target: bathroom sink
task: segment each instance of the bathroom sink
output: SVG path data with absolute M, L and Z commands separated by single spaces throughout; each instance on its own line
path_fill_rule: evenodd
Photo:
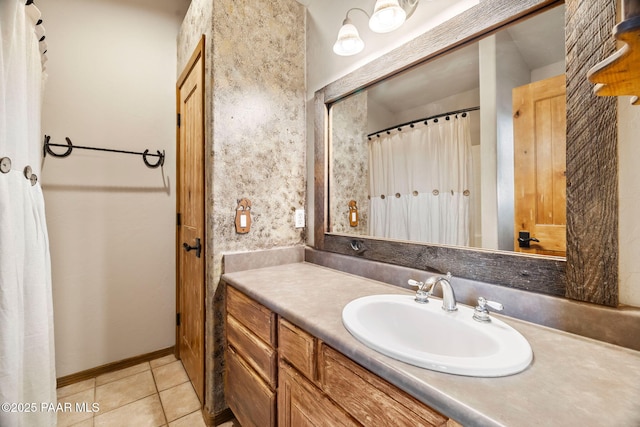
M 472 320 L 474 309 L 459 304 L 456 312 L 447 312 L 441 309 L 441 300 L 431 300 L 426 304 L 415 303 L 413 295 L 373 295 L 352 300 L 342 311 L 342 320 L 348 331 L 357 339 L 369 347 L 388 356 L 413 365 L 432 370 L 454 374 L 478 377 L 495 377 L 511 375 L 525 370 L 531 363 L 533 355 L 529 342 L 516 330 L 502 321 L 493 317 L 491 322 L 483 323 Z

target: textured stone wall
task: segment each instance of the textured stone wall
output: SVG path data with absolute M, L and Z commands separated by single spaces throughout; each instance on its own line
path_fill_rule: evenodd
M 305 8 L 294 0 L 215 0 L 193 0 L 178 40 L 178 74 L 182 71 L 202 34 L 206 34 L 206 175 L 207 256 L 206 329 L 206 410 L 216 414 L 225 408 L 222 376 L 224 367 L 223 346 L 222 288 L 218 286 L 222 270 L 222 255 L 227 252 L 247 251 L 305 244 L 306 229 L 295 229 L 293 220 L 295 208 L 305 208 L 306 151 L 305 118 Z M 248 234 L 236 234 L 234 225 L 237 200 L 248 197 L 252 203 L 252 228 Z
M 368 143 L 366 133 L 368 116 L 367 103 L 367 91 L 362 91 L 347 98 L 332 106 L 332 120 L 330 174 L 330 182 L 337 185 L 331 185 L 329 191 L 331 232 L 359 235 L 368 235 L 369 185 Z M 356 200 L 358 208 L 359 222 L 358 227 L 351 227 L 349 223 L 349 200 Z
M 203 34 L 205 35 L 208 43 L 211 43 L 213 31 L 213 2 L 205 0 L 191 0 L 190 6 L 181 26 L 177 40 L 177 77 L 182 73 L 193 52 L 200 40 Z M 211 65 L 211 55 L 206 55 L 207 66 Z
M 294 0 L 258 0 L 244 1 L 222 0 L 214 3 L 213 90 L 214 155 L 213 170 L 213 233 L 217 252 L 260 249 L 304 243 L 303 229 L 294 228 L 293 209 L 305 207 L 305 111 L 304 106 L 305 76 L 304 72 L 305 54 L 304 8 Z M 237 199 L 248 197 L 252 202 L 252 231 L 245 235 L 237 235 L 233 226 Z

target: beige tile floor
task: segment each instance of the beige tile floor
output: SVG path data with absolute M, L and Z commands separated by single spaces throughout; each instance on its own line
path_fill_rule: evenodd
M 58 412 L 58 427 L 146 427 L 206 427 L 201 414 L 199 401 L 180 361 L 172 355 L 63 387 L 57 390 L 58 402 L 63 404 L 70 403 L 73 410 Z M 237 423 L 230 422 L 222 425 L 226 427 L 237 427 Z M 77 404 L 81 404 L 80 410 L 76 412 Z

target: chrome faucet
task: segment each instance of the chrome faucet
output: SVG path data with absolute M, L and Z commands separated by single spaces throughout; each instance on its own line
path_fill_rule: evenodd
M 442 289 L 443 298 L 442 303 L 442 309 L 449 312 L 457 311 L 457 302 L 455 296 L 455 294 L 450 282 L 452 276 L 449 271 L 445 277 L 439 276 L 434 276 L 428 279 L 426 284 L 432 283 L 430 288 L 428 292 L 430 296 L 437 285 L 440 284 Z
M 498 302 L 486 300 L 484 297 L 478 297 L 478 304 L 475 308 L 473 316 L 473 319 L 480 322 L 491 322 L 491 317 L 490 319 L 488 308 L 490 308 L 496 311 L 502 311 L 504 308 L 502 304 Z
M 419 303 L 429 303 L 428 299 L 432 294 L 437 284 L 441 285 L 443 297 L 442 309 L 448 312 L 452 312 L 457 310 L 457 302 L 455 296 L 455 294 L 450 282 L 452 276 L 449 271 L 446 276 L 432 276 L 424 282 L 418 282 L 413 280 L 409 280 L 410 285 L 418 286 L 418 290 L 416 294 L 415 301 Z

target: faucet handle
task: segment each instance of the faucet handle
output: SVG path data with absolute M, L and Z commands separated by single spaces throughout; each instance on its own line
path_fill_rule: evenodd
M 424 289 L 428 282 L 422 282 L 411 279 L 409 279 L 408 282 L 409 285 L 418 287 L 415 297 L 415 301 L 419 303 L 429 303 L 428 299 L 430 295 L 429 291 Z
M 492 309 L 496 311 L 502 311 L 504 308 L 503 304 L 497 302 L 484 299 L 486 298 L 480 297 L 478 300 L 479 305 L 483 305 L 480 303 L 484 302 L 485 305 Z
M 424 282 L 417 281 L 409 278 L 408 283 L 411 286 L 417 286 L 418 288 L 418 290 L 422 290 L 424 288 L 425 284 Z
M 478 304 L 475 308 L 473 316 L 473 319 L 480 322 L 490 322 L 491 320 L 488 308 L 497 311 L 501 311 L 505 308 L 501 303 L 487 300 L 483 297 L 478 297 Z

